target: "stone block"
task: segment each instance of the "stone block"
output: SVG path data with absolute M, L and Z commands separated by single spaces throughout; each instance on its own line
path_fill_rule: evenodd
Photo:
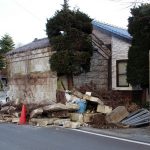
M 80 128 L 80 124 L 81 126 L 80 122 L 71 122 L 71 128 L 76 129 Z
M 71 120 L 69 119 L 58 119 L 54 121 L 54 125 L 63 126 L 63 124 L 66 124 L 64 123 Z
M 50 118 L 52 119 L 48 118 L 45 118 L 41 119 L 37 118 L 33 118 L 29 121 L 32 123 L 37 125 L 38 126 L 43 126 L 52 125 L 57 118 Z
M 66 121 L 63 123 L 63 127 L 66 128 L 70 128 L 71 126 L 71 121 Z
M 99 98 L 90 96 L 85 94 L 83 97 L 83 99 L 93 102 L 95 102 L 102 105 L 104 104 Z
M 38 115 L 42 114 L 43 113 L 43 109 L 42 108 L 38 108 L 38 109 L 33 110 L 30 115 L 30 118 L 33 118 L 37 116 Z
M 106 115 L 106 119 L 108 123 L 118 123 L 129 115 L 129 113 L 125 107 L 123 106 L 119 106 L 116 108 L 110 113 Z
M 12 123 L 19 123 L 19 118 L 12 118 Z
M 80 122 L 82 125 L 83 123 L 83 115 L 79 113 L 70 113 L 70 117 L 71 121 Z
M 97 112 L 101 113 L 108 114 L 112 112 L 112 107 L 111 107 L 104 105 L 98 105 L 97 108 Z
M 46 111 L 54 111 L 63 110 L 67 110 L 67 109 L 66 105 L 59 103 L 55 103 L 57 104 L 50 105 L 43 107 L 43 110 Z
M 20 114 L 20 112 L 14 112 L 12 115 L 17 118 L 19 118 Z

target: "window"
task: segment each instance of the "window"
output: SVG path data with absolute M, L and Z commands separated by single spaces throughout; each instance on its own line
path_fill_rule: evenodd
M 117 86 L 120 87 L 128 87 L 129 85 L 127 81 L 127 75 L 126 71 L 127 65 L 127 60 L 117 60 L 116 65 L 117 63 Z

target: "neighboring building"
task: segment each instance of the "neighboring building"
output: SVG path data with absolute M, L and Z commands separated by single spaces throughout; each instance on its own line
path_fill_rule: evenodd
M 94 83 L 98 89 L 115 90 L 121 91 L 124 93 L 131 95 L 132 87 L 127 83 L 126 78 L 126 68 L 128 56 L 128 52 L 131 41 L 131 37 L 125 28 L 124 29 L 103 23 L 95 21 L 93 21 L 93 32 L 92 34 L 94 50 L 93 55 L 91 59 L 91 67 L 89 72 L 78 75 L 73 78 L 75 87 L 79 87 L 85 84 Z M 57 78 L 56 74 L 50 71 L 49 58 L 52 54 L 50 46 L 48 39 L 44 39 L 36 40 L 22 47 L 16 49 L 8 53 L 7 57 L 9 61 L 9 75 L 10 95 L 13 95 L 13 99 L 18 98 L 33 100 L 55 100 L 56 91 L 57 87 Z M 67 87 L 66 78 L 62 77 L 63 82 L 66 88 Z
M 80 85 L 84 83 L 88 83 L 92 82 L 97 85 L 98 88 L 102 88 L 116 90 L 131 91 L 132 87 L 127 83 L 126 78 L 126 68 L 128 56 L 128 52 L 131 41 L 131 37 L 127 31 L 128 30 L 124 29 L 118 27 L 103 23 L 95 21 L 92 22 L 93 26 L 93 31 L 92 35 L 93 39 L 93 46 L 95 47 L 95 51 L 91 60 L 91 68 L 90 72 L 82 74 L 79 76 L 74 78 L 74 82 L 76 86 Z
M 9 85 L 9 95 L 10 99 L 19 99 L 29 101 L 39 101 L 43 100 L 50 101 L 55 101 L 56 99 L 57 80 L 57 76 L 56 73 L 55 73 L 50 70 L 49 59 L 49 58 L 52 54 L 49 42 L 50 41 L 46 38 L 42 39 L 39 39 L 41 40 L 36 39 L 32 42 L 19 48 L 13 50 L 7 53 L 8 66 L 8 70 L 9 78 L 8 77 Z
M 118 27 L 103 23 L 95 21 L 93 21 L 93 33 L 97 35 L 98 38 L 102 40 L 105 44 L 106 45 L 110 44 L 111 48 L 111 72 L 110 77 L 111 75 L 111 81 L 109 81 L 112 85 L 112 90 L 132 90 L 132 87 L 127 83 L 126 78 L 127 78 L 126 73 L 126 69 L 128 56 L 128 52 L 130 45 L 131 41 L 131 37 L 126 29 L 123 29 Z

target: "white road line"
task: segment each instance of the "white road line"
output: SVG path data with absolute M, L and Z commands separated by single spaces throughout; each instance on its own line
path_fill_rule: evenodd
M 126 139 L 112 136 L 100 134 L 87 131 L 76 129 L 69 129 L 72 130 L 85 133 L 98 136 L 103 137 L 105 137 L 118 140 L 127 142 L 139 144 L 143 145 L 150 146 L 150 143 L 148 143 L 137 141 Z

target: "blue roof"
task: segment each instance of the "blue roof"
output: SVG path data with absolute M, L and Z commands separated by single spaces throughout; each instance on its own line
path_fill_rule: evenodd
M 119 38 L 124 39 L 130 41 L 131 41 L 132 37 L 131 36 L 126 29 L 125 29 L 111 25 L 105 23 L 99 22 L 94 20 L 93 22 L 92 20 L 93 27 L 97 27 L 98 29 L 102 29 L 102 30 L 111 34 Z

